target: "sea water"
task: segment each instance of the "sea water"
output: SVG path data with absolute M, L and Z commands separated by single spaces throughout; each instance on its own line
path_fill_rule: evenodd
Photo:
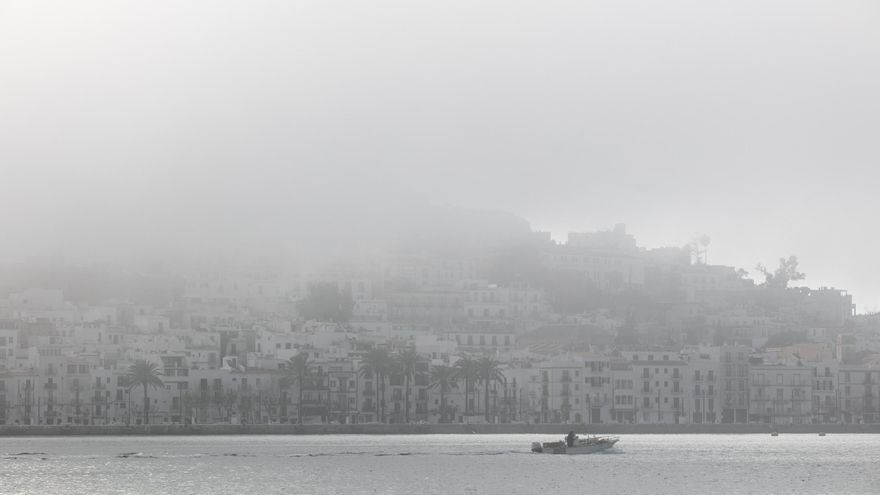
M 782 434 L 777 437 L 763 435 L 623 435 L 615 448 L 602 453 L 580 456 L 530 454 L 530 442 L 560 440 L 554 435 L 398 435 L 268 436 L 60 437 L 0 438 L 0 494 L 249 494 L 579 494 L 584 493 L 619 494 L 751 494 L 755 493 L 828 494 L 880 493 L 880 435 L 806 435 Z

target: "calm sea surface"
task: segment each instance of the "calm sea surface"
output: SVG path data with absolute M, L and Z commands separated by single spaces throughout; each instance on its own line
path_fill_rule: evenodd
M 880 435 L 781 435 L 775 438 L 768 435 L 624 435 L 617 447 L 605 453 L 582 456 L 537 455 L 529 452 L 530 442 L 557 440 L 549 435 L 304 436 L 126 437 L 0 438 L 0 494 L 118 494 L 123 493 L 212 494 L 459 494 L 702 493 L 750 493 L 836 494 L 880 493 Z

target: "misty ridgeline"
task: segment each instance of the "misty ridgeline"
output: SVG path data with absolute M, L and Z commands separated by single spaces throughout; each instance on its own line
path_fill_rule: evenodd
M 439 209 L 431 224 L 407 224 L 384 245 L 351 243 L 332 253 L 303 249 L 300 257 L 148 258 L 121 264 L 73 264 L 55 258 L 3 265 L 0 318 L 0 423 L 10 425 L 276 423 L 748 423 L 800 424 L 820 422 L 871 423 L 880 421 L 880 360 L 877 316 L 856 314 L 851 296 L 841 289 L 796 287 L 803 278 L 796 255 L 781 257 L 777 266 L 757 266 L 751 271 L 709 263 L 707 235 L 681 247 L 642 248 L 622 224 L 606 231 L 571 233 L 563 244 L 510 215 Z

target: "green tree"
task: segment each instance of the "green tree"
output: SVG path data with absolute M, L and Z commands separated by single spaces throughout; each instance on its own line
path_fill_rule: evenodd
M 494 414 L 490 414 L 489 401 L 489 386 L 491 382 L 501 381 L 505 381 L 504 375 L 500 368 L 500 363 L 491 357 L 486 356 L 477 361 L 477 366 L 479 379 L 483 382 L 484 390 L 484 408 L 485 418 L 487 422 L 492 422 Z
M 633 346 L 639 344 L 639 337 L 637 327 L 637 323 L 635 315 L 631 312 L 626 315 L 624 324 L 618 329 L 616 338 L 615 339 L 615 345 L 618 347 Z
M 203 393 L 196 391 L 189 391 L 184 395 L 186 416 L 190 418 L 194 416 L 196 417 L 196 422 L 203 423 L 207 422 L 207 414 L 210 401 L 207 393 Z
M 142 386 L 144 395 L 144 425 L 149 424 L 149 405 L 148 388 L 160 388 L 164 386 L 161 376 L 161 372 L 156 364 L 145 360 L 137 360 L 134 364 L 130 366 L 125 376 L 129 391 L 135 387 Z
M 405 381 L 405 422 L 410 423 L 410 406 L 411 384 L 411 380 L 415 380 L 416 369 L 419 361 L 419 355 L 412 349 L 408 349 L 401 352 L 397 355 L 397 361 L 399 369 Z
M 311 371 L 308 359 L 308 352 L 300 352 L 288 360 L 285 367 L 285 373 L 279 383 L 282 388 L 288 388 L 296 383 L 297 387 L 298 399 L 297 406 L 297 420 L 298 424 L 302 424 L 303 420 L 302 410 L 303 390 L 311 376 Z
M 364 357 L 360 369 L 361 376 L 373 376 L 376 382 L 376 410 L 377 420 L 381 422 L 385 422 L 385 400 L 384 396 L 385 392 L 385 378 L 391 370 L 392 365 L 390 356 L 387 350 L 382 348 L 370 350 Z
M 343 324 L 351 319 L 354 303 L 349 292 L 341 292 L 334 282 L 320 283 L 310 285 L 308 295 L 300 303 L 300 308 L 303 317 L 307 320 L 330 321 Z
M 479 370 L 478 361 L 465 355 L 459 359 L 455 365 L 458 373 L 458 377 L 464 379 L 465 383 L 465 414 L 470 415 L 473 413 L 469 394 L 475 393 L 475 384 L 479 377 Z M 474 402 L 477 396 L 474 395 Z
M 441 365 L 432 368 L 431 373 L 431 388 L 439 388 L 440 396 L 440 423 L 447 423 L 447 409 L 446 396 L 450 389 L 457 388 L 457 369 L 445 365 Z
M 238 393 L 234 390 L 230 389 L 225 391 L 222 395 L 222 402 L 224 410 L 226 414 L 226 421 L 231 422 L 232 415 L 238 402 L 239 398 Z
M 787 288 L 789 282 L 801 280 L 805 279 L 806 275 L 797 271 L 799 262 L 797 257 L 792 255 L 787 258 L 780 258 L 778 267 L 772 273 L 761 264 L 756 265 L 756 269 L 765 276 L 765 281 L 762 285 L 768 288 L 783 289 Z

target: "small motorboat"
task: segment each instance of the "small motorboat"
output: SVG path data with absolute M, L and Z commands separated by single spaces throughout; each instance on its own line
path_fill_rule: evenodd
M 772 437 L 777 437 L 779 435 L 778 432 L 774 431 L 770 433 Z
M 566 440 L 555 442 L 533 442 L 531 450 L 533 453 L 552 454 L 578 455 L 595 453 L 606 450 L 612 447 L 619 441 L 619 437 L 603 436 L 591 436 L 584 438 L 578 438 L 575 436 L 572 442 Z
M 822 432 L 821 431 L 818 435 L 821 437 L 827 436 L 826 435 L 826 433 Z

